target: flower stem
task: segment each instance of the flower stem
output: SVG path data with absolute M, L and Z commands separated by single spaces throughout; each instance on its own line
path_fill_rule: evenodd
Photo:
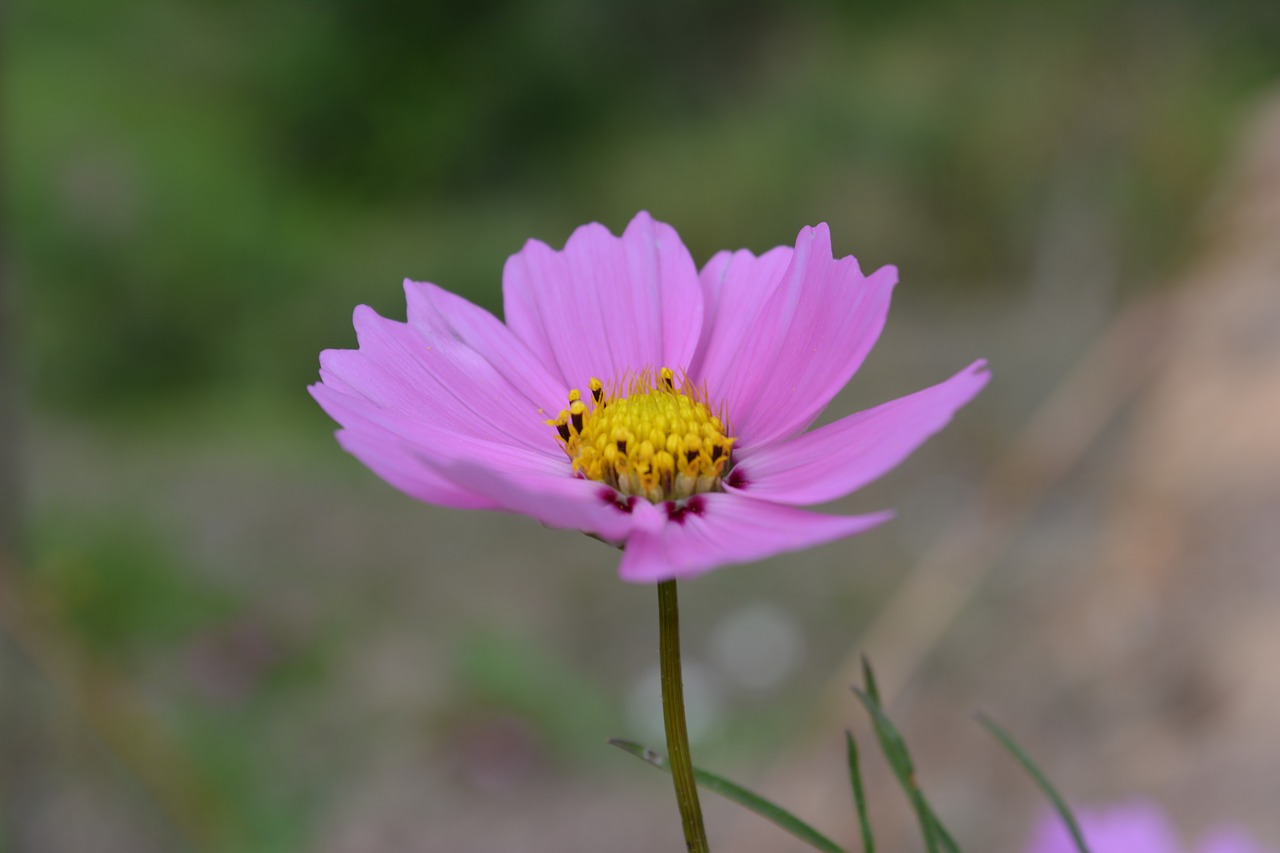
M 658 583 L 660 638 L 660 664 L 664 719 L 669 760 L 687 848 L 690 853 L 705 853 L 709 851 L 695 780 L 688 739 L 685 716 L 680 651 L 678 602 L 676 580 L 670 580 Z

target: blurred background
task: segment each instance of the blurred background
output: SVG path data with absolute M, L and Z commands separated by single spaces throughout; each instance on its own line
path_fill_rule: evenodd
M 616 735 L 660 745 L 654 593 L 616 580 L 616 554 L 595 542 L 519 518 L 425 507 L 393 491 L 337 448 L 331 423 L 306 394 L 321 348 L 354 346 L 349 313 L 360 302 L 402 319 L 402 278 L 433 281 L 499 312 L 501 264 L 531 236 L 558 246 L 584 221 L 620 228 L 641 208 L 676 226 L 699 263 L 721 248 L 769 249 L 819 220 L 865 269 L 897 263 L 903 278 L 883 341 L 828 418 L 930 385 L 984 355 L 996 377 L 984 394 L 902 468 L 832 510 L 898 509 L 890 526 L 803 554 L 720 571 L 682 587 L 695 760 L 761 790 L 855 848 L 842 748 L 844 727 L 863 738 L 873 817 L 887 850 L 916 850 L 906 810 L 848 690 L 859 653 L 870 652 L 927 792 L 966 850 L 1016 850 L 1044 802 L 971 715 L 980 708 L 1005 724 L 1078 804 L 1146 797 L 1171 810 L 1188 837 L 1227 821 L 1280 848 L 1280 338 L 1280 6 L 1270 0 L 826 3 L 696 2 L 397 3 L 390 0 L 43 0 L 4 4 L 0 187 L 0 850 L 10 853 L 77 851 L 644 851 L 681 849 L 669 780 L 604 743 Z M 792 851 L 796 842 L 707 795 L 707 822 L 717 850 Z

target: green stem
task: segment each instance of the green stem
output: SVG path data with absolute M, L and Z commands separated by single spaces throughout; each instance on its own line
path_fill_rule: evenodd
M 709 849 L 702 817 L 689 746 L 685 717 L 680 652 L 678 599 L 676 580 L 658 583 L 660 638 L 660 664 L 664 719 L 669 760 L 687 848 L 690 853 L 708 853 Z

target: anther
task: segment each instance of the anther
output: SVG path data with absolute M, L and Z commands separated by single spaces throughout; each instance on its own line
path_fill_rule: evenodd
M 607 484 L 621 494 L 657 503 L 685 500 L 699 493 L 722 490 L 721 475 L 730 462 L 734 439 L 725 434 L 723 422 L 706 399 L 706 390 L 683 379 L 678 387 L 674 370 L 666 367 L 622 375 L 609 392 L 596 376 L 588 380 L 589 397 L 576 388 L 568 393 L 568 407 L 547 425 L 554 426 L 577 476 Z

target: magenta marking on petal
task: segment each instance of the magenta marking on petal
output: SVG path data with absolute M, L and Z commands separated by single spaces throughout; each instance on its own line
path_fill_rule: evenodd
M 705 513 L 705 500 L 699 495 L 694 495 L 681 504 L 674 502 L 666 502 L 667 519 L 674 523 L 683 525 L 688 514 L 700 517 Z
M 636 496 L 629 496 L 625 498 L 611 488 L 605 487 L 600 490 L 598 494 L 602 502 L 613 505 L 623 513 L 630 514 L 634 511 Z
M 889 519 L 891 512 L 855 517 L 828 516 L 762 501 L 736 493 L 703 493 L 683 515 L 683 523 L 674 523 L 669 507 L 640 500 L 618 570 L 623 581 L 649 583 L 697 575 L 724 564 L 749 562 L 785 552 L 802 549 L 865 531 Z M 658 524 L 641 526 L 643 517 L 650 518 Z
M 729 486 L 734 488 L 743 489 L 751 485 L 751 481 L 747 477 L 745 472 L 740 466 L 733 469 L 725 481 Z

